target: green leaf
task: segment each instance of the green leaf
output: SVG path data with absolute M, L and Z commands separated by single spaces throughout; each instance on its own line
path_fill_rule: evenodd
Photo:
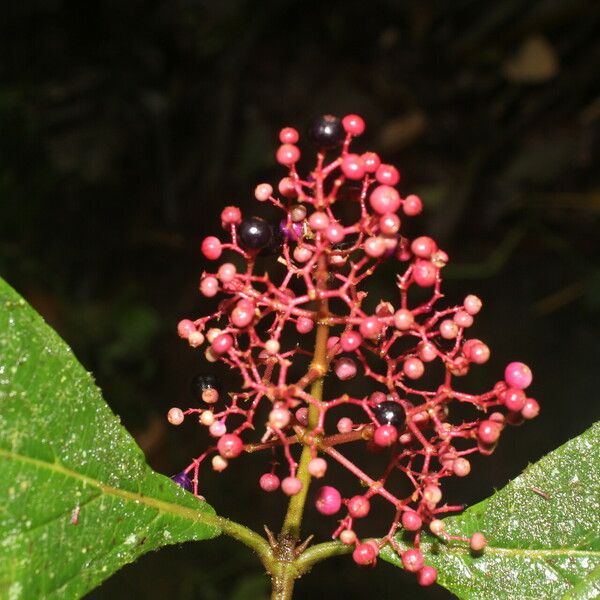
M 481 556 L 470 555 L 466 544 L 458 542 L 442 543 L 429 535 L 424 538 L 423 548 L 427 563 L 437 567 L 439 574 L 438 582 L 460 598 L 474 600 L 527 599 L 578 600 L 600 598 L 600 422 L 530 466 L 517 478 L 491 497 L 471 507 L 459 516 L 445 519 L 446 529 L 451 535 L 468 536 L 480 530 L 489 542 Z M 382 554 L 383 558 L 397 565 L 401 564 L 394 552 L 387 549 Z
M 76 598 L 90 590 L 121 567 L 147 552 L 168 544 L 214 537 L 220 533 L 220 521 L 210 506 L 184 491 L 167 478 L 154 472 L 147 466 L 142 452 L 103 400 L 91 377 L 77 361 L 68 347 L 18 294 L 0 279 L 0 597 L 9 599 Z

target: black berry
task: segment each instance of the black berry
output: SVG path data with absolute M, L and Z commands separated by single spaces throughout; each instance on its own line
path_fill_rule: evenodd
M 309 138 L 319 149 L 330 149 L 340 145 L 343 141 L 345 137 L 345 132 L 341 122 L 337 117 L 330 115 L 325 115 L 316 119 L 309 128 L 308 133 Z
M 403 407 L 398 403 L 390 401 L 385 401 L 373 408 L 373 413 L 381 425 L 387 424 L 392 425 L 398 429 L 403 428 L 405 421 L 405 413 Z
M 271 243 L 273 235 L 273 230 L 265 220 L 258 217 L 252 217 L 243 220 L 239 227 L 238 231 L 241 243 L 248 249 L 259 250 L 267 247 Z

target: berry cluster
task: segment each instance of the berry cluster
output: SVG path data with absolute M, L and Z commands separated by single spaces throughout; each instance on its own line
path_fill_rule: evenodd
M 316 164 L 305 177 L 299 171 L 299 132 L 290 126 L 281 130 L 276 158 L 289 171 L 278 183 L 278 195 L 267 182 L 256 186 L 255 198 L 282 211 L 276 223 L 245 215 L 235 205 L 224 208 L 220 220 L 231 241 L 209 236 L 201 244 L 202 255 L 211 262 L 229 256 L 213 273 L 203 273 L 199 288 L 204 297 L 225 296 L 214 313 L 197 319 L 180 321 L 177 332 L 194 348 L 203 346 L 206 362 L 221 361 L 241 375 L 243 389 L 223 395 L 214 376 L 201 374 L 192 381 L 192 391 L 199 404 L 186 410 L 171 408 L 167 419 L 176 426 L 193 414 L 216 441 L 173 480 L 198 495 L 200 466 L 209 458 L 215 471 L 222 471 L 240 454 L 264 449 L 283 458 L 283 467 L 271 458 L 271 468 L 258 479 L 265 493 L 280 490 L 289 497 L 300 493 L 309 481 L 299 476 L 296 447 L 311 449 L 306 473 L 322 480 L 332 460 L 356 476 L 356 494 L 346 498 L 331 484 L 316 490 L 315 507 L 322 515 L 341 515 L 332 537 L 354 547 L 353 558 L 359 565 L 374 564 L 381 548 L 388 543 L 398 551 L 406 569 L 417 573 L 423 586 L 435 582 L 435 568 L 424 565 L 419 545 L 423 527 L 444 539 L 454 539 L 445 533 L 441 515 L 462 508 L 443 503 L 440 483 L 445 477 L 469 475 L 471 453 L 491 454 L 505 426 L 536 417 L 540 406 L 524 392 L 533 378 L 525 363 L 509 363 L 504 376 L 490 391 L 476 395 L 456 390 L 455 381 L 490 358 L 488 345 L 467 335 L 483 303 L 475 295 L 467 295 L 461 304 L 440 309 L 442 271 L 449 257 L 430 236 L 410 240 L 401 233 L 401 220 L 421 213 L 422 203 L 418 195 L 401 196 L 397 189 L 401 173 L 373 152 L 351 153 L 351 140 L 365 131 L 364 119 L 353 114 L 340 119 L 328 115 L 315 120 L 307 135 L 317 148 Z M 360 541 L 355 526 L 370 513 L 372 497 L 379 496 L 392 505 L 394 517 L 383 538 Z M 369 279 L 383 261 L 392 261 L 398 273 L 396 299 L 371 306 L 368 296 Z M 350 442 L 361 443 L 381 455 L 381 471 L 372 477 L 339 450 Z M 352 383 L 326 384 L 333 379 L 347 383 L 360 378 L 370 383 L 371 394 L 355 397 Z M 403 552 L 394 539 L 400 527 L 414 537 L 414 548 Z M 260 273 L 256 267 L 259 256 L 278 255 L 269 273 Z M 409 493 L 399 495 L 391 476 L 399 474 L 409 484 Z M 479 532 L 467 540 L 474 551 L 482 551 L 486 540 Z M 451 414 L 453 404 L 474 408 L 469 419 Z M 421 382 L 440 377 L 433 390 Z M 342 385 L 345 393 L 330 394 Z M 260 439 L 245 439 L 258 431 Z

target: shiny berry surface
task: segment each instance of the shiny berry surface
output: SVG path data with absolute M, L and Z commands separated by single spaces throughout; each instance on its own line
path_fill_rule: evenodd
M 273 231 L 270 225 L 265 220 L 258 217 L 252 217 L 243 220 L 239 227 L 239 237 L 241 242 L 245 248 L 255 250 L 262 249 L 268 247 L 273 238 Z
M 340 119 L 332 115 L 324 115 L 314 120 L 309 127 L 308 132 L 308 136 L 311 142 L 320 149 L 332 149 L 338 146 L 343 142 L 345 135 L 344 128 Z
M 405 412 L 402 406 L 396 402 L 386 401 L 378 405 L 373 410 L 374 414 L 380 424 L 391 425 L 398 429 L 402 429 L 404 426 L 406 418 Z

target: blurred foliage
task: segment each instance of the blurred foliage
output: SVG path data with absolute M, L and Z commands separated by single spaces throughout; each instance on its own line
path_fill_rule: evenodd
M 600 13 L 594 0 L 454 0 L 388 0 L 333 2 L 289 0 L 138 0 L 83 3 L 72 0 L 23 0 L 3 8 L 0 36 L 0 272 L 60 331 L 104 389 L 105 396 L 139 440 L 155 469 L 174 473 L 199 446 L 197 429 L 169 431 L 162 416 L 171 404 L 185 404 L 189 379 L 203 360 L 177 341 L 173 328 L 178 319 L 204 310 L 194 287 L 204 266 L 198 252 L 201 237 L 219 232 L 218 213 L 223 204 L 237 203 L 249 211 L 254 185 L 280 176 L 273 157 L 278 129 L 285 124 L 305 126 L 315 114 L 360 112 L 369 122 L 362 148 L 374 148 L 403 171 L 402 191 L 422 193 L 427 213 L 409 226 L 411 233 L 432 232 L 451 256 L 446 291 L 451 300 L 476 292 L 487 302 L 474 333 L 490 342 L 494 359 L 473 378 L 491 381 L 504 363 L 516 357 L 532 364 L 544 413 L 525 433 L 519 432 L 465 482 L 448 493 L 469 504 L 488 495 L 527 464 L 584 429 L 599 413 L 595 400 L 600 297 L 599 222 Z M 178 579 L 172 597 L 216 597 L 207 590 L 226 590 L 227 597 L 257 597 L 258 593 L 227 561 L 231 548 L 218 555 L 187 547 L 180 555 L 159 553 L 126 570 L 95 596 L 164 598 L 169 576 Z M 358 598 L 375 591 L 380 599 L 395 597 L 397 573 L 379 566 L 377 579 L 338 560 L 298 585 L 298 598 L 336 593 L 335 576 L 346 578 Z M 207 494 L 219 511 L 261 527 L 259 508 L 274 512 L 258 495 L 250 468 L 232 479 L 207 475 Z M 391 266 L 372 287 L 374 299 L 393 295 Z M 193 562 L 207 561 L 212 567 L 198 579 Z M 413 597 L 448 597 L 441 591 L 418 591 Z M 236 581 L 221 587 L 220 570 Z M 251 208 L 269 218 L 268 207 Z

